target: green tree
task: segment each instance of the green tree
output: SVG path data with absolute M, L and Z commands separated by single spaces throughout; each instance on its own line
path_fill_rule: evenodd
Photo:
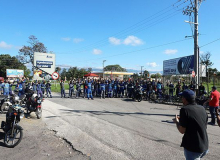
M 60 75 L 61 79 L 63 79 L 64 80 L 67 75 L 67 70 L 64 68 Z
M 104 71 L 112 71 L 123 72 L 127 72 L 126 69 L 121 67 L 121 66 L 117 64 L 115 65 L 106 65 L 108 66 L 104 67 Z
M 210 52 L 206 52 L 206 53 L 200 55 L 200 64 L 205 65 L 206 69 L 206 76 L 207 78 L 206 79 L 208 92 L 209 94 L 209 80 L 210 82 L 209 75 L 210 75 L 209 72 L 209 67 L 210 67 L 214 64 L 210 61 L 211 53 Z
M 6 69 L 19 69 L 24 70 L 24 75 L 25 77 L 29 77 L 30 73 L 30 70 L 15 57 L 13 55 L 12 57 L 8 54 L 4 54 L 0 55 L 0 77 L 6 77 Z
M 143 72 L 143 77 L 145 78 L 149 77 L 147 76 L 150 75 L 149 71 L 145 70 Z
M 34 35 L 30 35 L 32 36 L 29 36 L 29 42 L 28 40 L 29 45 L 27 46 L 24 45 L 19 51 L 19 56 L 17 56 L 17 57 L 21 63 L 25 64 L 27 63 L 31 63 L 33 66 L 34 62 L 34 52 L 36 52 L 47 53 L 47 49 L 43 43 L 38 41 L 38 40 Z
M 60 67 L 56 67 L 55 69 L 55 73 L 56 72 L 60 74 L 61 68 Z

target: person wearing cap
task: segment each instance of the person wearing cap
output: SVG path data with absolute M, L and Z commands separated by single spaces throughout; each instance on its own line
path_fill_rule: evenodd
M 188 89 L 183 91 L 183 92 L 178 95 L 182 97 L 183 106 L 180 111 L 180 114 L 179 118 L 176 114 L 176 116 L 173 120 L 176 124 L 177 128 L 181 134 L 185 134 L 184 135 L 182 139 L 181 147 L 184 147 L 184 153 L 186 160 L 193 160 L 202 158 L 202 157 L 208 153 L 208 143 L 207 126 L 208 116 L 204 108 L 200 106 L 195 103 L 195 95 L 194 91 Z
M 215 121 L 216 121 L 215 117 L 215 113 L 216 111 L 219 107 L 219 102 L 220 94 L 217 90 L 216 86 L 214 86 L 213 85 L 211 94 L 209 98 L 206 102 L 205 101 L 203 105 L 204 107 L 206 103 L 209 102 L 209 109 L 211 116 L 211 122 L 208 123 L 211 125 L 215 125 Z

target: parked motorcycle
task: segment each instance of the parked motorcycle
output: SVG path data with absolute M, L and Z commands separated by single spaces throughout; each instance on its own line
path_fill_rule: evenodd
M 140 102 L 142 101 L 142 97 L 143 93 L 142 88 L 143 87 L 139 86 L 135 89 L 134 94 L 134 98 L 133 96 L 134 101 L 138 100 L 136 101 Z
M 10 101 L 10 96 L 0 96 L 0 110 L 2 114 L 4 111 L 8 111 L 10 105 L 11 107 L 12 103 Z
M 40 119 L 42 115 L 42 103 L 41 105 L 42 101 L 41 98 L 37 96 L 37 94 L 33 92 L 31 92 L 31 90 L 27 93 L 30 95 L 27 95 L 27 100 L 25 106 L 27 113 L 28 114 L 32 113 L 30 112 L 35 112 L 38 119 Z
M 4 143 L 6 147 L 12 148 L 16 146 L 21 142 L 23 135 L 23 128 L 19 125 L 18 124 L 23 117 L 24 117 L 24 113 L 22 109 L 24 109 L 20 106 L 19 102 L 19 98 L 18 96 L 14 96 L 13 102 L 16 102 L 12 105 L 10 106 L 8 111 L 6 114 L 6 121 L 2 121 L 1 126 L 5 134 L 4 139 Z

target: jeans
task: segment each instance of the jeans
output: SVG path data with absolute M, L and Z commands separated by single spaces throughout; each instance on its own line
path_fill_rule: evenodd
M 52 99 L 51 89 L 49 87 L 47 90 L 46 88 L 47 96 L 48 98 L 49 96 L 49 94 Z
M 215 107 L 209 106 L 209 110 L 211 115 L 211 120 L 212 118 L 211 123 L 215 124 L 215 110 L 219 108 L 217 107 Z
M 64 99 L 66 97 L 65 93 L 65 89 L 61 89 L 61 99 L 64 95 Z
M 208 153 L 208 150 L 207 150 L 202 153 L 193 152 L 189 151 L 188 150 L 184 148 L 184 153 L 186 160 L 199 160 Z
M 74 92 L 74 88 L 69 88 L 69 97 L 72 97 Z
M 87 89 L 87 96 L 88 100 L 89 98 L 93 99 L 92 92 L 92 90 L 91 89 Z

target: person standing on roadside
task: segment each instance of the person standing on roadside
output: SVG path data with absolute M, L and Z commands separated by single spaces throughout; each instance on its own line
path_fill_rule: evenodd
M 3 95 L 7 95 L 8 97 L 9 93 L 9 85 L 8 80 L 5 80 L 5 84 L 4 82 L 2 86 L 3 90 Z
M 204 107 L 206 103 L 209 102 L 209 109 L 211 116 L 211 122 L 208 123 L 211 125 L 215 125 L 215 113 L 216 111 L 219 107 L 219 102 L 220 94 L 217 90 L 216 86 L 214 86 L 213 85 L 211 94 L 209 98 L 206 102 L 205 101 L 203 105 Z
M 178 80 L 178 84 L 176 86 L 176 96 L 179 97 L 179 93 L 181 92 L 181 85 L 179 81 Z
M 61 98 L 65 97 L 64 98 L 66 97 L 65 92 L 65 83 L 64 82 L 66 81 L 61 80 L 60 84 L 61 92 Z
M 208 153 L 208 143 L 207 126 L 208 116 L 204 108 L 198 105 L 196 105 L 195 100 L 195 95 L 194 91 L 188 89 L 179 94 L 183 97 L 182 98 L 183 106 L 180 111 L 180 117 L 176 116 L 173 120 L 176 124 L 176 126 L 179 132 L 184 135 L 182 139 L 181 147 L 184 147 L 184 153 L 186 160 L 198 160 L 204 156 Z
M 74 84 L 73 80 L 70 80 L 69 85 L 69 98 L 73 98 L 72 97 L 74 93 Z
M 39 96 L 42 100 L 43 98 L 43 96 L 41 88 L 41 82 L 39 80 L 38 83 L 36 87 L 38 98 Z
M 46 90 L 47 98 L 48 98 L 50 94 L 50 98 L 52 98 L 51 89 L 51 85 L 50 81 L 47 81 L 46 86 Z

